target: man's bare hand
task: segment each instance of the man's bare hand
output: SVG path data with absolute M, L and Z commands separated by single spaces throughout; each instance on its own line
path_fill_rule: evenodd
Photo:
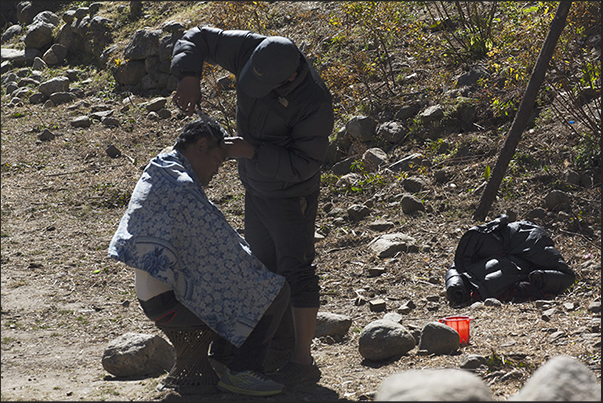
M 185 76 L 180 82 L 176 92 L 173 97 L 173 102 L 190 117 L 195 112 L 195 108 L 201 98 L 200 85 L 200 79 L 193 76 Z
M 227 151 L 229 157 L 237 159 L 240 158 L 253 158 L 255 154 L 255 147 L 254 147 L 241 137 L 227 137 L 222 140 L 221 147 Z

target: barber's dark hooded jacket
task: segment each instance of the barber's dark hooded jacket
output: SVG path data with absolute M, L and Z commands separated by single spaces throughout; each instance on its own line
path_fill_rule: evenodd
M 247 191 L 260 197 L 298 197 L 307 195 L 319 189 L 320 183 L 320 168 L 326 157 L 328 145 L 334 122 L 331 95 L 323 82 L 306 58 L 302 57 L 302 66 L 295 80 L 278 88 L 262 98 L 252 98 L 237 87 L 237 133 L 257 149 L 254 159 L 241 158 L 238 162 L 239 175 Z M 196 27 L 190 30 L 175 44 L 170 71 L 179 79 L 188 75 L 201 77 L 204 62 L 222 67 L 238 77 L 254 50 L 267 37 L 246 31 Z

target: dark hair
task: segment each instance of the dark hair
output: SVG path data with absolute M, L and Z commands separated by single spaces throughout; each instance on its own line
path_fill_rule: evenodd
M 217 147 L 227 134 L 217 121 L 205 114 L 201 114 L 199 119 L 186 124 L 178 136 L 174 145 L 174 148 L 180 151 L 184 150 L 189 145 L 204 137 L 210 140 L 214 139 L 215 141 L 210 141 L 210 148 Z

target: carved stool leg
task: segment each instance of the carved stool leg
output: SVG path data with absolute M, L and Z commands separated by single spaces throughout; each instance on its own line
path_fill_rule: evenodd
M 208 360 L 208 351 L 210 343 L 219 336 L 209 328 L 179 329 L 174 329 L 158 326 L 165 334 L 175 348 L 176 356 L 176 362 L 165 379 L 161 383 L 158 388 L 162 390 L 167 388 L 175 390 L 181 394 L 212 394 L 217 392 L 216 386 L 219 379 Z

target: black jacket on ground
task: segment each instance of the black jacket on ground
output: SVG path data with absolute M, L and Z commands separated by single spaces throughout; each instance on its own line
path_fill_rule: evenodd
M 563 259 L 550 237 L 543 228 L 526 221 L 513 222 L 509 223 L 506 214 L 488 223 L 470 228 L 462 237 L 456 251 L 454 261 L 448 270 L 445 277 L 447 296 L 452 306 L 460 306 L 472 301 L 495 297 L 502 300 L 523 300 L 537 298 L 547 298 L 562 293 L 575 282 L 575 274 Z

